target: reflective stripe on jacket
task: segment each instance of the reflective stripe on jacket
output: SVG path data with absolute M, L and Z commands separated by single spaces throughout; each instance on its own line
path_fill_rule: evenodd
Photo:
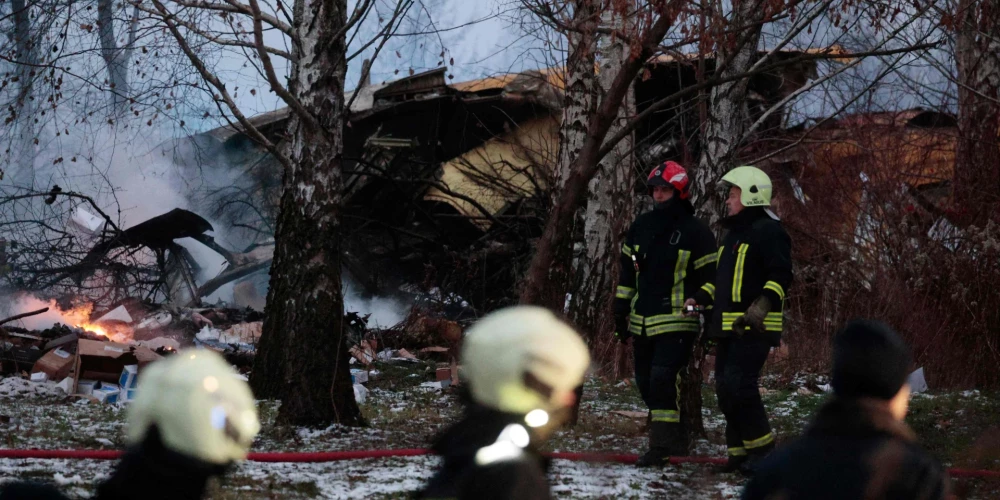
M 638 335 L 656 335 L 673 332 L 699 331 L 700 319 L 683 317 L 683 303 L 701 287 L 710 283 L 715 273 L 716 250 L 714 237 L 707 225 L 694 217 L 690 203 L 683 200 L 672 200 L 659 207 L 638 217 L 629 230 L 621 251 L 621 271 L 616 296 L 616 314 L 629 314 L 629 332 Z
M 762 208 L 747 208 L 736 216 L 728 218 L 724 223 L 729 230 L 717 251 L 717 272 L 712 286 L 702 288 L 697 297 L 699 304 L 713 304 L 713 317 L 709 331 L 709 338 L 724 338 L 732 336 L 732 322 L 744 313 L 757 298 L 763 295 L 769 299 L 772 308 L 763 322 L 770 342 L 774 345 L 778 345 L 783 327 L 783 304 L 793 278 L 790 239 L 778 220 L 772 219 Z

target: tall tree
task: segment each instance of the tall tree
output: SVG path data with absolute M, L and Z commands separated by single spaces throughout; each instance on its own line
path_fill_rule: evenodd
M 11 4 L 14 29 L 11 35 L 15 54 L 15 73 L 18 83 L 18 88 L 14 102 L 10 110 L 18 131 L 14 141 L 18 171 L 13 180 L 19 184 L 31 186 L 34 182 L 34 164 L 35 153 L 34 149 L 35 131 L 34 101 L 33 90 L 36 72 L 38 68 L 38 46 L 32 29 L 31 6 L 23 0 L 12 0 Z
M 959 135 L 954 176 L 954 191 L 955 201 L 965 214 L 965 222 L 982 222 L 985 217 L 996 216 L 995 211 L 1000 204 L 1000 148 L 997 137 L 1000 130 L 1000 6 L 995 2 L 984 2 L 973 0 L 960 0 L 958 4 L 955 52 L 958 74 Z
M 726 66 L 714 76 L 729 80 L 711 88 L 706 124 L 702 127 L 702 153 L 693 177 L 693 201 L 700 215 L 717 230 L 719 221 L 723 215 L 724 199 L 718 195 L 715 185 L 725 172 L 733 167 L 740 147 L 746 139 L 745 132 L 750 125 L 747 98 L 748 78 L 733 79 L 734 76 L 748 74 L 758 57 L 758 48 L 763 22 L 769 15 L 768 10 L 770 3 L 765 0 L 733 0 L 733 14 L 727 22 L 717 22 L 715 29 L 721 37 L 717 59 L 726 62 Z
M 633 140 L 628 136 L 614 146 L 610 153 L 601 160 L 598 171 L 588 185 L 586 205 L 578 212 L 576 238 L 574 245 L 574 274 L 570 289 L 569 316 L 580 329 L 593 341 L 605 338 L 613 329 L 612 305 L 619 272 L 618 266 L 622 238 L 632 217 L 633 209 L 632 187 L 634 179 Z M 606 6 L 600 11 L 602 33 L 597 39 L 597 98 L 594 103 L 600 102 L 610 90 L 614 80 L 615 72 L 629 57 L 628 43 L 622 38 L 631 19 L 621 16 Z M 617 118 L 608 132 L 614 133 L 621 129 L 636 112 L 633 91 L 629 89 L 622 101 Z M 567 165 L 579 151 L 581 142 L 561 160 Z
M 679 13 L 679 5 L 661 1 L 644 3 L 642 15 L 634 15 L 643 20 L 630 35 L 629 53 L 622 65 L 615 70 L 613 75 L 605 75 L 611 82 L 603 91 L 601 100 L 586 119 L 586 141 L 575 150 L 566 175 L 562 179 L 562 185 L 554 202 L 531 264 L 524 279 L 520 299 L 522 303 L 542 305 L 554 310 L 562 310 L 570 286 L 565 268 L 569 266 L 573 240 L 572 230 L 578 209 L 584 204 L 590 184 L 600 167 L 600 161 L 608 152 L 600 152 L 609 131 L 617 123 L 622 102 L 631 91 L 632 82 L 645 63 L 658 49 L 660 43 Z M 618 16 L 634 14 L 631 2 L 614 2 L 613 6 Z
M 342 199 L 341 151 L 346 108 L 344 99 L 348 32 L 367 16 L 374 2 L 361 1 L 348 18 L 347 0 L 320 2 L 295 1 L 290 13 L 279 4 L 279 10 L 291 23 L 262 11 L 258 1 L 194 2 L 174 0 L 171 5 L 249 18 L 253 32 L 249 39 L 241 38 L 241 31 L 222 41 L 217 34 L 168 8 L 162 0 L 152 0 L 156 13 L 204 79 L 249 137 L 264 146 L 283 165 L 282 192 L 275 234 L 276 244 L 262 334 L 250 382 L 257 397 L 282 399 L 277 421 L 284 424 L 319 425 L 335 422 L 352 426 L 364 422 L 353 395 L 343 317 L 342 272 L 342 227 L 339 219 Z M 282 142 L 273 141 L 252 124 L 237 106 L 227 86 L 195 52 L 182 29 L 213 42 L 252 49 L 253 59 L 273 90 L 291 110 L 291 121 Z M 382 26 L 380 48 L 399 25 L 412 1 L 401 0 Z M 291 53 L 264 45 L 265 25 L 290 39 Z M 277 74 L 271 56 L 286 57 L 291 63 L 291 75 L 286 87 Z
M 108 82 L 111 89 L 111 96 L 114 112 L 118 114 L 123 113 L 126 109 L 130 92 L 129 79 L 129 61 L 135 44 L 139 19 L 139 12 L 138 7 L 133 7 L 133 13 L 127 29 L 127 40 L 124 46 L 119 46 L 114 27 L 114 13 L 115 5 L 113 0 L 98 0 L 97 5 L 98 23 L 97 27 L 101 50 L 101 54 L 106 66 L 108 74 Z

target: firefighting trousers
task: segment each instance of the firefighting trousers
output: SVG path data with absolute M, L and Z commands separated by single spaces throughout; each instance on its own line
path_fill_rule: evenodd
M 775 441 L 759 391 L 759 377 L 771 346 L 763 336 L 748 332 L 740 338 L 725 339 L 717 343 L 715 373 L 718 403 L 726 422 L 726 439 L 729 456 L 742 456 L 752 452 L 759 447 L 765 449 Z
M 637 335 L 633 337 L 633 347 L 636 384 L 645 403 L 650 410 L 653 422 L 680 423 L 679 406 L 680 374 L 687 366 L 696 332 L 671 332 L 653 336 L 645 336 Z

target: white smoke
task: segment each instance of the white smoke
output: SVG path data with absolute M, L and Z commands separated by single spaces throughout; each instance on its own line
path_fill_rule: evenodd
M 344 272 L 343 279 L 344 311 L 349 312 L 356 312 L 363 316 L 369 314 L 368 328 L 388 328 L 394 326 L 404 320 L 409 312 L 410 306 L 402 301 L 391 297 L 364 297 L 359 286 Z
M 53 300 L 45 301 L 28 294 L 19 294 L 0 301 L 0 319 L 11 317 L 15 315 L 49 308 L 45 313 L 20 319 L 7 324 L 7 326 L 16 326 L 31 330 L 42 330 L 50 328 L 57 323 L 73 326 L 88 322 L 89 310 L 83 309 L 67 311 L 61 311 Z

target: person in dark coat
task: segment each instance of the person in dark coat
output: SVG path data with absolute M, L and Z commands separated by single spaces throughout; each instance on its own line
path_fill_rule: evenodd
M 721 222 L 726 231 L 718 250 L 717 267 L 714 281 L 703 286 L 688 303 L 712 308 L 705 337 L 715 344 L 716 357 L 715 374 L 718 403 L 726 422 L 725 434 L 729 461 L 719 472 L 740 472 L 750 476 L 755 466 L 775 447 L 775 440 L 759 390 L 759 377 L 772 347 L 779 346 L 783 329 L 783 306 L 793 278 L 790 238 L 777 217 L 771 210 L 772 181 L 765 172 L 753 166 L 742 166 L 729 171 L 720 183 L 730 191 L 726 203 L 728 216 Z
M 546 472 L 547 465 L 537 448 L 570 417 L 575 400 L 575 389 L 580 386 L 590 362 L 589 353 L 585 343 L 573 329 L 546 309 L 530 306 L 516 306 L 492 313 L 481 320 L 469 330 L 463 343 L 461 357 L 464 368 L 462 375 L 466 409 L 461 420 L 448 428 L 433 441 L 432 450 L 444 459 L 441 467 L 416 498 L 431 499 L 548 500 L 551 494 Z
M 639 216 L 630 228 L 622 247 L 620 276 L 615 299 L 616 338 L 623 343 L 632 337 L 636 384 L 649 411 L 649 448 L 637 461 L 638 466 L 664 466 L 671 456 L 684 456 L 688 454 L 687 432 L 680 423 L 680 391 L 681 373 L 687 367 L 695 340 L 701 328 L 699 317 L 685 315 L 685 302 L 715 277 L 717 255 L 714 235 L 706 224 L 694 216 L 694 209 L 690 202 L 689 179 L 685 169 L 675 162 L 669 161 L 652 169 L 647 179 L 648 190 L 656 203 L 654 209 Z
M 769 500 L 826 499 L 851 500 L 906 499 L 933 500 L 950 498 L 949 481 L 941 465 L 918 446 L 913 431 L 904 423 L 910 391 L 906 381 L 911 361 L 909 349 L 896 333 L 883 323 L 875 321 L 856 320 L 847 324 L 835 337 L 833 367 L 833 398 L 820 409 L 803 437 L 773 453 L 761 463 L 743 493 L 743 500 Z
M 129 448 L 110 476 L 98 485 L 94 500 L 197 500 L 205 497 L 211 478 L 224 476 L 235 463 L 244 460 L 260 427 L 253 395 L 248 385 L 219 354 L 209 350 L 189 349 L 153 363 L 142 372 L 135 400 L 129 405 L 128 430 Z M 0 487 L 0 500 L 62 500 L 67 498 L 54 486 L 32 482 L 19 482 Z

